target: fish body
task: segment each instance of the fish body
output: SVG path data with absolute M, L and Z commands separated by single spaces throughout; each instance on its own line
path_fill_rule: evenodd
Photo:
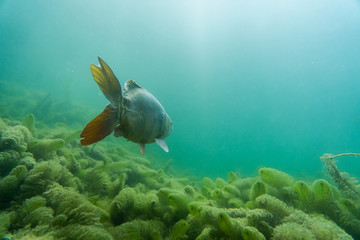
M 101 140 L 113 132 L 116 137 L 123 137 L 132 142 L 138 143 L 140 151 L 143 155 L 145 151 L 145 144 L 155 142 L 168 153 L 168 148 L 164 139 L 172 133 L 172 121 L 161 104 L 152 94 L 132 80 L 127 81 L 125 85 L 124 92 L 122 93 L 120 84 L 110 68 L 101 58 L 99 58 L 100 66 L 91 65 L 91 71 L 95 81 L 96 81 L 106 97 L 111 102 L 106 107 L 103 112 L 90 122 L 86 126 L 80 136 L 82 136 L 81 145 L 89 145 Z

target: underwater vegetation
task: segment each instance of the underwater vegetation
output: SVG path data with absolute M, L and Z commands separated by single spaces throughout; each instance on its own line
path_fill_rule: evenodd
M 131 155 L 121 148 L 113 149 L 82 147 L 77 140 L 79 131 L 63 128 L 50 130 L 36 129 L 33 116 L 26 116 L 23 122 L 0 119 L 0 175 L 0 233 L 4 239 L 242 239 L 360 239 L 360 218 L 359 187 L 351 182 L 351 187 L 344 183 L 345 173 L 329 173 L 337 187 L 324 179 L 318 179 L 311 182 L 296 179 L 288 174 L 272 168 L 260 168 L 257 176 L 243 178 L 231 171 L 226 179 L 219 178 L 215 180 L 205 177 L 201 183 L 173 176 L 162 169 L 154 169 L 148 159 Z M 38 137 L 33 136 L 34 131 Z
M 326 239 L 360 239 L 360 188 L 356 180 L 338 170 L 334 160 L 337 155 L 326 154 L 321 158 L 330 178 L 310 180 L 297 178 L 279 170 L 268 167 L 260 168 L 257 175 L 250 177 L 242 177 L 239 173 L 229 172 L 226 180 L 222 178 L 213 179 L 206 177 L 198 181 L 191 176 L 179 176 L 171 173 L 172 166 L 168 164 L 155 168 L 155 163 L 147 158 L 131 153 L 119 144 L 115 146 L 105 144 L 86 147 L 79 145 L 79 135 L 81 130 L 57 123 L 47 118 L 38 118 L 36 112 L 24 111 L 7 118 L 0 118 L 0 238 L 5 239 L 109 239 L 117 240 L 150 239 L 155 240 L 166 239 L 171 240 L 212 239 L 269 240 Z
M 23 125 L 28 127 L 33 136 L 37 136 L 33 126 L 31 126 L 33 120 L 37 120 L 38 127 L 42 128 L 41 124 L 46 124 L 46 126 L 53 126 L 61 124 L 65 124 L 75 126 L 80 129 L 88 119 L 95 115 L 96 111 L 80 105 L 73 101 L 68 97 L 64 99 L 59 99 L 52 95 L 44 92 L 25 89 L 24 86 L 0 80 L 0 117 L 9 118 L 25 123 Z

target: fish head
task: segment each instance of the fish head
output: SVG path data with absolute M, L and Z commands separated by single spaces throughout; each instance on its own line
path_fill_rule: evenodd
M 165 116 L 163 120 L 163 125 L 162 129 L 161 138 L 165 138 L 171 134 L 173 129 L 173 123 L 169 116 L 165 112 Z

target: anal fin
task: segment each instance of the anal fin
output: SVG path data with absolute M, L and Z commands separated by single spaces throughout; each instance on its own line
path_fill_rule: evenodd
M 138 143 L 139 149 L 142 155 L 144 155 L 145 151 L 145 144 L 143 143 Z

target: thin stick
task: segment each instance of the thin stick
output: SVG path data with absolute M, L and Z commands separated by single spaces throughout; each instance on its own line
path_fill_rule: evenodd
M 329 157 L 330 159 L 334 159 L 338 157 L 347 156 L 360 156 L 360 154 L 356 153 L 341 153 L 343 154 L 334 155 Z
M 339 157 L 344 156 L 360 156 L 360 154 L 356 153 L 344 153 L 340 154 L 331 156 L 328 156 L 329 161 L 327 161 L 327 162 L 331 167 L 333 170 L 336 177 L 337 178 L 351 190 L 355 193 L 360 196 L 360 192 L 356 190 L 354 186 L 347 181 L 342 175 L 335 164 L 335 162 L 329 160 L 332 160 Z M 330 171 L 329 174 L 331 175 Z
M 90 154 L 92 154 L 94 149 L 97 144 L 98 143 L 95 143 L 92 148 L 90 152 Z

